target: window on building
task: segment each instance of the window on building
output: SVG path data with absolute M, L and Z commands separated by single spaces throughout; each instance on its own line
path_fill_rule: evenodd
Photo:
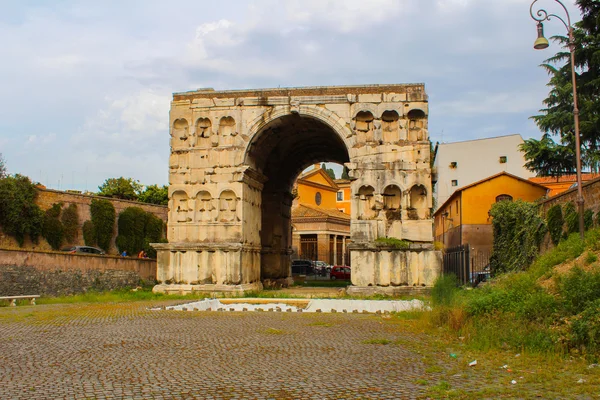
M 513 197 L 509 195 L 506 194 L 502 194 L 496 197 L 496 202 L 505 201 L 513 201 Z
M 501 163 L 507 163 L 507 156 L 500 156 L 499 161 Z
M 449 167 L 452 169 L 458 168 L 457 167 L 457 162 L 453 161 L 454 162 L 451 162 Z
M 452 186 L 458 186 L 458 181 L 456 180 L 452 180 L 451 183 Z
M 337 201 L 342 201 L 344 200 L 343 195 L 343 191 L 338 191 L 337 194 Z
M 315 202 L 317 206 L 321 205 L 322 199 L 321 193 L 319 192 L 317 192 L 315 196 Z

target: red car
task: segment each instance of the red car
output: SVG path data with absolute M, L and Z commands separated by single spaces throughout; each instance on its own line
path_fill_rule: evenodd
M 346 266 L 335 266 L 331 268 L 330 275 L 330 279 L 335 280 L 337 279 L 342 280 L 350 280 L 351 276 L 351 271 L 350 267 Z

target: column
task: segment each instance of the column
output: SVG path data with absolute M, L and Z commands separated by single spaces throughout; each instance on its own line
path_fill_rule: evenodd
M 338 265 L 337 254 L 337 235 L 334 235 L 333 240 L 334 238 L 333 245 L 333 263 L 334 265 Z

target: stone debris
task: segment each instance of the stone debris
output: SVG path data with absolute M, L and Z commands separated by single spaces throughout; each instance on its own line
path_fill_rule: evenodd
M 369 300 L 344 300 L 314 299 L 309 301 L 307 307 L 303 308 L 298 306 L 286 304 L 285 300 L 276 303 L 262 304 L 256 304 L 250 299 L 240 299 L 239 303 L 222 304 L 219 299 L 205 299 L 200 301 L 173 306 L 166 307 L 165 310 L 190 311 L 211 311 L 215 310 L 230 311 L 261 311 L 294 312 L 323 313 L 342 312 L 346 313 L 350 312 L 355 313 L 385 313 L 418 310 L 427 310 L 429 309 L 421 300 L 399 301 Z

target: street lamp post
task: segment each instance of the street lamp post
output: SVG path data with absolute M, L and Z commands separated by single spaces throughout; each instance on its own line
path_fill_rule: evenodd
M 553 18 L 556 18 L 564 24 L 568 32 L 569 38 L 569 46 L 571 62 L 571 68 L 573 92 L 573 109 L 575 129 L 576 163 L 577 188 L 578 192 L 577 199 L 579 218 L 579 229 L 581 238 L 584 239 L 584 201 L 582 189 L 581 164 L 580 138 L 579 119 L 579 112 L 577 96 L 576 76 L 575 69 L 575 42 L 569 12 L 563 3 L 559 0 L 553 0 L 561 5 L 565 12 L 567 17 L 567 22 L 562 18 L 555 14 L 549 14 L 545 9 L 540 9 L 534 13 L 533 8 L 535 4 L 539 0 L 534 0 L 530 7 L 530 12 L 531 16 L 537 23 L 538 37 L 534 44 L 534 48 L 538 50 L 549 48 L 549 41 L 544 37 L 543 30 L 543 21 L 549 21 Z

